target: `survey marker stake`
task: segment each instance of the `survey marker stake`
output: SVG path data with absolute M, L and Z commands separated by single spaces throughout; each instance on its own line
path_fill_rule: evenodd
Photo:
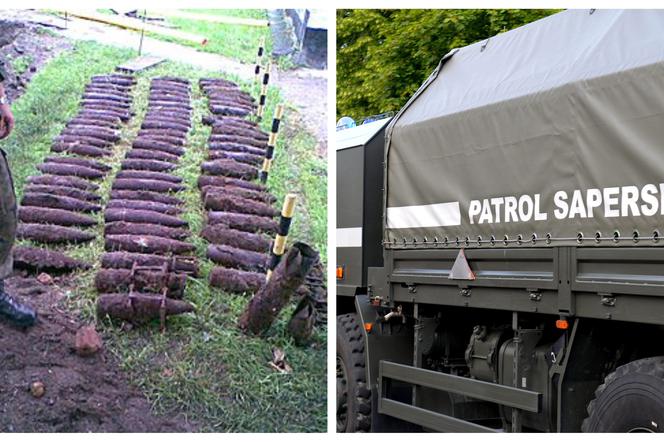
M 276 108 L 269 137 L 265 156 L 260 174 L 260 182 L 264 184 L 266 183 L 273 158 L 281 120 L 284 112 L 284 104 L 279 104 Z
M 284 253 L 287 239 L 295 207 L 297 196 L 291 193 L 286 195 L 283 205 L 280 220 L 279 226 L 273 245 L 266 275 L 266 280 L 269 280 L 274 270 L 279 263 Z
M 260 80 L 260 74 L 262 59 L 263 58 L 265 41 L 265 37 L 261 37 L 259 43 L 255 68 L 255 78 L 257 82 Z

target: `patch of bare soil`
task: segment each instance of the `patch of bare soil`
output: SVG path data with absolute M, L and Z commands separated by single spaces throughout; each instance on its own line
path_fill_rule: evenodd
M 69 49 L 73 46 L 68 40 L 46 31 L 40 26 L 15 20 L 0 20 L 0 61 L 4 62 L 4 66 L 8 76 L 4 84 L 9 101 L 13 101 L 23 93 L 33 75 L 51 59 L 64 50 Z
M 278 71 L 276 75 L 276 85 L 282 88 L 282 93 L 286 100 L 294 104 L 297 108 L 305 128 L 318 140 L 316 151 L 322 158 L 326 158 L 328 143 L 327 118 L 328 112 L 327 101 L 327 80 L 326 71 L 317 71 L 309 69 L 295 69 L 297 70 Z
M 74 350 L 76 332 L 83 324 L 64 307 L 65 293 L 73 284 L 65 277 L 55 279 L 53 284 L 44 285 L 33 277 L 14 276 L 5 281 L 7 292 L 37 309 L 39 317 L 37 325 L 27 330 L 17 329 L 0 320 L 0 432 L 178 432 L 195 431 L 194 426 L 178 416 L 159 417 L 153 414 L 149 403 L 136 388 L 132 387 L 112 356 L 103 349 L 91 356 L 79 357 Z M 46 392 L 41 398 L 34 397 L 29 388 L 36 382 L 42 382 Z

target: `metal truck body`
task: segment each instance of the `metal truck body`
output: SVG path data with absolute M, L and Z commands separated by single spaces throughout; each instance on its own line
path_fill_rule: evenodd
M 338 313 L 337 362 L 339 431 L 439 430 L 448 431 L 663 431 L 664 419 L 664 251 L 660 237 L 664 213 L 664 11 L 569 10 L 450 53 L 386 128 L 382 160 L 365 164 L 370 146 L 338 150 L 338 223 L 356 213 L 382 216 L 379 224 L 362 215 L 362 243 L 338 243 Z M 377 188 L 367 174 L 383 170 L 384 186 Z M 382 252 L 382 261 L 346 258 L 376 254 Z M 368 240 L 367 230 L 380 233 L 380 243 Z

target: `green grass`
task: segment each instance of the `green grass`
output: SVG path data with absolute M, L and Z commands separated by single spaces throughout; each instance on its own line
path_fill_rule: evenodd
M 34 60 L 32 56 L 25 54 L 27 55 L 22 55 L 18 57 L 11 59 L 11 64 L 14 71 L 16 75 L 21 75 L 26 72 Z
M 170 28 L 204 37 L 209 41 L 204 45 L 183 39 L 147 32 L 149 36 L 160 40 L 172 42 L 192 47 L 200 51 L 222 55 L 242 62 L 251 64 L 255 63 L 260 38 L 265 36 L 266 46 L 266 54 L 270 53 L 272 46 L 270 31 L 268 27 L 260 27 L 217 23 L 174 17 L 166 17 L 163 23 Z M 182 9 L 189 13 L 258 19 L 267 19 L 266 11 L 259 9 Z M 109 9 L 101 9 L 97 12 L 112 14 Z M 157 12 L 152 12 L 148 9 L 148 16 L 159 16 Z M 159 25 L 159 21 L 153 24 Z
M 179 412 L 198 424 L 203 431 L 258 431 L 273 432 L 326 430 L 326 330 L 317 330 L 311 346 L 307 348 L 297 347 L 285 330 L 293 305 L 287 308 L 265 338 L 248 337 L 239 332 L 236 323 L 248 300 L 246 296 L 227 294 L 208 286 L 207 277 L 212 264 L 204 256 L 206 244 L 197 234 L 203 226 L 204 213 L 196 183 L 206 152 L 205 145 L 210 129 L 201 124 L 200 118 L 206 111 L 206 101 L 196 83 L 198 77 L 219 75 L 168 61 L 140 75 L 135 92 L 134 109 L 137 115 L 123 132 L 123 138 L 110 162 L 116 170 L 137 131 L 145 109 L 150 77 L 161 75 L 175 75 L 191 79 L 193 84 L 194 127 L 190 135 L 187 151 L 176 173 L 183 177 L 188 189 L 181 196 L 186 202 L 185 217 L 194 233 L 191 240 L 196 246 L 202 270 L 200 278 L 188 280 L 185 298 L 196 306 L 197 313 L 168 319 L 166 334 L 160 334 L 156 323 L 126 331 L 118 324 L 103 319 L 97 326 L 104 335 L 107 350 L 114 354 L 132 381 L 142 389 L 159 413 Z M 48 151 L 51 139 L 58 134 L 65 122 L 75 114 L 78 98 L 90 75 L 112 70 L 115 65 L 131 56 L 130 52 L 87 43 L 76 44 L 75 51 L 63 54 L 36 75 L 27 92 L 14 105 L 17 121 L 16 133 L 3 145 L 8 149 L 19 190 Z M 298 193 L 298 207 L 291 231 L 291 241 L 300 240 L 310 243 L 326 256 L 326 170 L 324 161 L 316 155 L 314 139 L 307 135 L 288 108 L 282 124 L 283 133 L 279 140 L 269 185 L 280 201 L 287 192 Z M 68 306 L 87 320 L 94 321 L 94 303 L 97 295 L 92 284 L 103 248 L 101 224 L 98 239 L 86 246 L 66 248 L 72 255 L 95 263 L 93 270 L 79 274 L 77 288 L 68 293 Z M 294 370 L 292 374 L 279 374 L 268 366 L 273 346 L 285 350 L 287 360 Z M 279 98 L 279 90 L 270 87 L 266 115 L 270 117 Z M 112 180 L 112 174 L 103 183 L 101 193 L 107 194 Z M 272 118 L 266 118 L 262 125 L 267 131 Z M 255 91 L 255 85 L 243 85 L 248 90 Z

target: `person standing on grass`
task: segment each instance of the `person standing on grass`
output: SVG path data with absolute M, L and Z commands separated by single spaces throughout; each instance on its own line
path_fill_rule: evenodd
M 16 326 L 27 327 L 34 325 L 37 317 L 36 312 L 30 307 L 21 304 L 6 293 L 4 287 L 4 279 L 11 274 L 13 268 L 12 249 L 16 234 L 17 218 L 17 207 L 12 178 L 5 151 L 0 148 L 0 320 L 7 320 Z M 0 60 L 0 140 L 7 138 L 13 130 L 14 124 L 14 118 L 6 97 L 3 83 L 6 77 L 6 73 Z

